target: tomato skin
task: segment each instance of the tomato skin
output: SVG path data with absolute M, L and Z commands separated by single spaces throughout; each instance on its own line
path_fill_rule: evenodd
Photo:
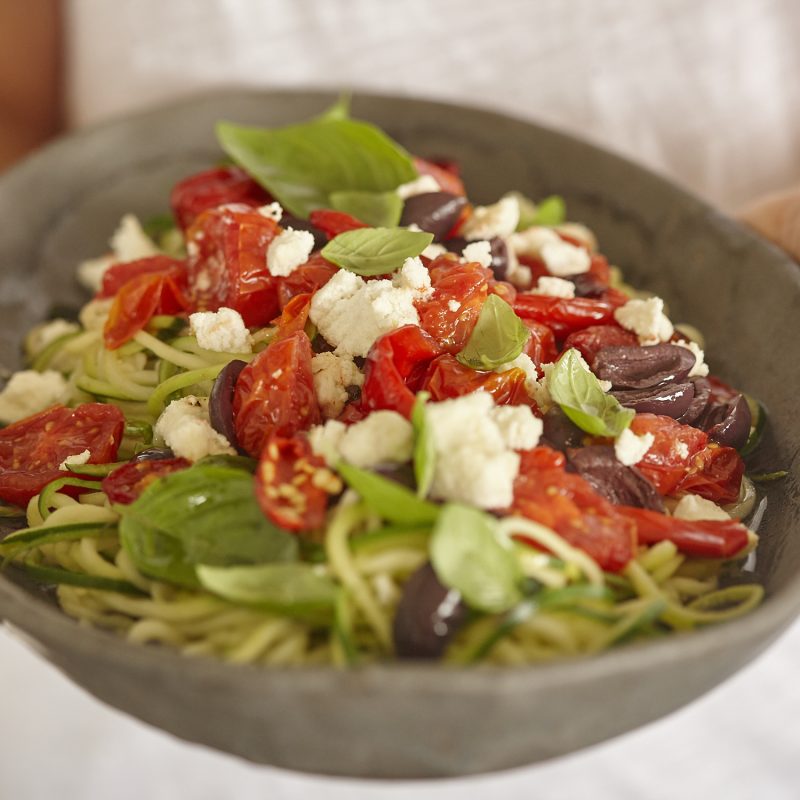
M 479 390 L 485 391 L 492 395 L 497 405 L 530 405 L 531 401 L 525 387 L 526 375 L 522 369 L 514 368 L 500 373 L 476 370 L 462 364 L 452 354 L 443 354 L 432 361 L 428 369 L 422 388 L 431 393 L 431 400 L 437 402 L 466 395 Z
M 276 321 L 277 330 L 276 339 L 282 339 L 299 331 L 304 331 L 309 316 L 312 294 L 307 293 L 296 295 L 284 306 L 280 316 Z
M 191 175 L 178 182 L 171 191 L 170 202 L 175 217 L 181 229 L 186 231 L 201 213 L 209 209 L 225 204 L 237 203 L 256 207 L 271 202 L 271 196 L 242 169 L 235 166 L 220 166 Z
M 311 366 L 312 351 L 309 339 L 303 331 L 297 331 L 280 340 L 274 341 L 243 369 L 236 383 L 233 402 L 234 424 L 239 445 L 250 455 L 257 458 L 270 435 L 290 436 L 321 422 L 322 417 L 314 389 Z
M 413 157 L 413 164 L 420 176 L 425 175 L 430 175 L 436 180 L 439 185 L 441 190 L 455 195 L 462 196 L 466 195 L 464 184 L 458 175 L 454 171 L 451 166 L 444 166 L 428 160 L 418 157 Z
M 722 446 L 710 441 L 705 448 L 695 456 L 688 471 L 676 488 L 676 494 L 690 493 L 695 494 L 722 505 L 733 503 L 738 498 L 745 465 L 737 450 L 731 447 Z
M 510 511 L 549 527 L 571 544 L 585 551 L 605 570 L 616 572 L 624 568 L 634 555 L 636 542 L 636 529 L 634 523 L 618 512 L 617 508 L 596 493 L 586 481 L 576 474 L 566 472 L 564 456 L 545 447 L 538 447 L 521 453 L 520 469 L 514 485 L 514 500 Z M 522 542 L 529 541 L 523 534 L 514 537 Z
M 192 463 L 183 458 L 171 458 L 167 459 L 153 459 L 130 462 L 116 469 L 103 479 L 101 487 L 112 503 L 127 505 L 135 501 L 150 484 L 164 476 L 188 468 Z
M 268 271 L 266 261 L 267 247 L 281 230 L 276 222 L 243 205 L 208 209 L 200 214 L 187 232 L 188 270 L 190 290 L 197 308 L 214 311 L 224 306 L 239 311 L 248 327 L 267 325 L 278 313 L 278 282 Z
M 577 331 L 567 336 L 563 344 L 563 349 L 567 350 L 571 348 L 577 349 L 591 368 L 599 351 L 606 347 L 613 346 L 633 346 L 638 344 L 638 339 L 635 334 L 622 328 L 615 324 L 589 326 L 582 330 Z
M 406 417 L 410 417 L 416 393 L 421 387 L 428 365 L 442 352 L 432 337 L 415 325 L 406 325 L 382 336 L 374 343 L 367 356 L 365 366 L 365 380 L 362 392 L 362 406 L 369 411 L 385 409 L 396 411 Z
M 173 276 L 176 284 L 185 292 L 187 285 L 187 278 L 186 263 L 181 260 L 162 255 L 153 256 L 128 262 L 115 263 L 104 272 L 101 288 L 97 295 L 98 300 L 114 297 L 121 288 L 132 279 L 141 275 L 154 274 L 161 274 Z
M 340 270 L 317 253 L 311 255 L 308 261 L 294 270 L 290 275 L 279 279 L 278 288 L 279 303 L 282 310 L 295 295 L 308 293 L 312 294 L 323 286 Z
M 523 320 L 523 324 L 530 330 L 530 336 L 522 351 L 529 356 L 535 365 L 539 367 L 543 364 L 554 362 L 559 355 L 554 333 L 548 326 L 533 320 Z
M 266 517 L 282 528 L 297 532 L 306 532 L 321 528 L 324 523 L 329 498 L 342 491 L 342 481 L 330 470 L 321 456 L 314 454 L 307 438 L 298 436 L 286 437 L 271 435 L 264 447 L 255 476 L 255 492 L 258 503 Z
M 309 216 L 309 223 L 327 235 L 329 240 L 342 233 L 370 226 L 345 212 L 338 211 L 331 209 L 314 209 Z
M 123 433 L 125 421 L 122 412 L 115 406 L 97 403 L 85 403 L 73 409 L 57 405 L 0 429 L 0 499 L 22 507 L 50 482 L 71 474 L 58 468 L 67 457 L 90 450 L 89 463 L 107 463 L 115 460 Z
M 517 298 L 513 309 L 522 320 L 532 320 L 545 324 L 551 328 L 557 339 L 563 339 L 572 333 L 596 325 L 606 325 L 614 322 L 613 314 L 617 305 L 604 299 L 574 298 L 560 298 L 543 295 L 521 294 Z
M 711 521 L 685 520 L 680 519 L 649 510 L 624 506 L 619 506 L 618 511 L 636 524 L 639 543 L 653 545 L 665 540 L 674 543 L 679 551 L 689 556 L 709 558 L 730 558 L 745 548 L 748 541 L 747 528 L 735 520 L 715 520 Z

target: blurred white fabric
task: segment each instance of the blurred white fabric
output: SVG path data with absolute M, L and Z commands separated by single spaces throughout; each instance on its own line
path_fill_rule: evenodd
M 69 7 L 69 111 L 74 125 L 85 125 L 205 88 L 228 85 L 350 87 L 473 103 L 564 128 L 654 167 L 727 209 L 800 179 L 800 4 L 794 0 L 661 0 L 639 4 L 623 0 L 501 0 L 480 4 L 458 0 L 383 2 L 372 0 L 327 0 L 323 2 L 223 0 L 71 0 Z M 95 702 L 4 631 L 0 631 L 0 678 L 3 698 L 0 719 L 0 797 L 21 800 L 50 797 L 127 800 L 247 798 L 422 798 L 470 800 L 484 797 L 621 800 L 724 797 L 728 800 L 793 800 L 800 795 L 800 681 L 800 624 L 763 657 L 716 691 L 666 720 L 579 754 L 520 771 L 455 781 L 379 784 L 301 776 L 249 764 L 172 738 Z

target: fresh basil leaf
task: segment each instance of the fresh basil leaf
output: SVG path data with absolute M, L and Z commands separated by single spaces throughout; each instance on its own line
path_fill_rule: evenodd
M 399 223 L 402 215 L 403 203 L 402 199 L 394 192 L 338 191 L 330 193 L 330 204 L 332 208 L 346 213 L 371 226 L 378 227 L 396 227 Z
M 214 594 L 236 603 L 307 619 L 322 620 L 331 618 L 337 595 L 337 587 L 333 580 L 320 572 L 318 567 L 303 563 L 279 563 L 250 566 L 218 567 L 203 565 L 197 566 L 197 575 L 202 586 Z
M 342 268 L 363 276 L 371 276 L 387 274 L 400 268 L 406 258 L 418 256 L 433 240 L 433 234 L 419 231 L 411 231 L 404 228 L 362 228 L 341 233 L 334 238 L 322 249 L 321 253 L 324 258 Z
M 349 93 L 343 92 L 334 104 L 316 118 L 317 122 L 318 121 L 346 120 L 350 118 L 350 107 L 351 97 Z
M 217 137 L 225 152 L 273 195 L 293 215 L 306 218 L 313 209 L 329 205 L 329 194 L 338 191 L 388 192 L 418 176 L 408 153 L 376 127 L 365 122 L 327 117 L 306 123 L 274 129 L 264 129 L 239 126 L 229 122 L 220 122 L 217 126 Z
M 413 456 L 414 475 L 416 480 L 418 497 L 425 498 L 430 490 L 435 470 L 435 449 L 432 436 L 427 423 L 427 415 L 425 406 L 431 395 L 427 392 L 419 392 L 416 397 L 411 416 L 411 420 L 415 438 Z
M 551 396 L 569 418 L 581 429 L 596 436 L 615 437 L 628 427 L 636 413 L 631 409 L 623 408 L 614 396 L 603 391 L 596 376 L 587 368 L 577 349 L 571 348 L 560 357 L 553 367 L 547 379 L 547 386 Z
M 514 192 L 509 194 L 517 199 L 520 211 L 520 217 L 517 227 L 518 232 L 534 226 L 555 226 L 563 223 L 566 218 L 566 208 L 563 198 L 557 195 L 552 195 L 541 200 L 538 204 L 520 193 Z
M 513 544 L 498 533 L 496 521 L 493 517 L 476 509 L 456 504 L 446 504 L 441 511 L 430 541 L 431 562 L 438 577 L 445 586 L 458 590 L 467 604 L 475 609 L 491 613 L 499 613 L 510 609 L 522 600 L 521 584 L 522 572 L 514 553 Z
M 397 523 L 432 525 L 437 519 L 440 509 L 437 505 L 420 498 L 407 488 L 375 473 L 358 468 L 345 462 L 339 462 L 336 469 L 348 485 L 359 494 L 368 507 L 384 519 Z
M 296 538 L 273 525 L 264 517 L 254 497 L 252 476 L 247 471 L 212 464 L 199 464 L 154 481 L 133 504 L 117 508 L 122 515 L 120 526 L 121 543 L 139 570 L 148 576 L 183 585 L 197 586 L 195 567 L 200 564 L 219 566 L 257 564 L 297 560 L 298 548 Z
M 459 362 L 475 369 L 487 370 L 494 369 L 514 359 L 520 355 L 530 335 L 530 331 L 517 316 L 509 304 L 496 295 L 490 295 L 484 303 L 476 324 L 465 347 L 456 357 Z

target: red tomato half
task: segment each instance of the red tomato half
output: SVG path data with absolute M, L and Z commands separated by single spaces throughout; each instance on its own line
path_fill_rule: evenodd
M 307 293 L 294 296 L 284 307 L 280 316 L 276 321 L 277 331 L 276 339 L 282 339 L 299 331 L 304 331 L 309 315 L 312 294 Z
M 125 421 L 122 412 L 115 406 L 96 403 L 86 403 L 73 410 L 62 406 L 56 406 L 0 429 L 0 499 L 23 506 L 51 481 L 70 474 L 59 469 L 59 465 L 68 457 L 90 450 L 89 463 L 107 463 L 115 460 L 123 432 Z
M 616 346 L 633 346 L 638 344 L 638 339 L 635 334 L 622 328 L 615 324 L 608 324 L 604 325 L 594 325 L 570 334 L 565 340 L 563 346 L 564 351 L 573 347 L 578 350 L 591 368 L 598 352 L 605 347 Z
M 325 259 L 318 253 L 314 253 L 306 263 L 298 267 L 288 276 L 278 280 L 279 305 L 283 309 L 295 295 L 308 293 L 312 294 L 323 286 L 340 270 Z
M 514 307 L 515 313 L 524 320 L 534 320 L 550 327 L 558 339 L 563 339 L 572 333 L 596 325 L 606 325 L 614 322 L 613 312 L 618 305 L 603 299 L 575 298 L 560 298 L 543 295 L 522 294 L 517 297 Z
M 513 405 L 532 404 L 525 387 L 526 375 L 522 369 L 515 368 L 500 373 L 476 370 L 462 364 L 451 354 L 444 354 L 434 359 L 431 363 L 424 381 L 422 388 L 430 392 L 432 400 L 437 402 L 462 396 L 480 390 L 486 391 L 493 396 L 496 405 Z
M 420 176 L 425 175 L 431 175 L 438 183 L 442 191 L 461 196 L 466 194 L 465 188 L 463 182 L 451 167 L 438 164 L 418 157 L 413 157 L 413 164 Z
M 311 365 L 312 352 L 309 339 L 304 332 L 298 331 L 271 344 L 243 369 L 236 383 L 233 402 L 234 422 L 238 443 L 246 452 L 255 457 L 259 456 L 267 439 L 272 435 L 289 436 L 321 422 L 321 414 L 314 389 Z
M 707 446 L 694 457 L 688 471 L 676 488 L 676 494 L 690 493 L 696 494 L 714 502 L 723 505 L 735 502 L 738 498 L 744 470 L 744 463 L 740 455 L 734 448 L 722 446 L 710 441 Z
M 197 308 L 214 311 L 224 306 L 239 311 L 248 327 L 267 325 L 278 313 L 278 282 L 267 270 L 266 256 L 268 245 L 281 232 L 276 222 L 244 206 L 213 208 L 203 212 L 187 232 L 188 267 L 190 288 Z
M 362 228 L 369 227 L 367 224 L 344 212 L 328 209 L 316 209 L 311 212 L 309 216 L 309 222 L 315 227 L 326 234 L 329 240 L 342 233 Z
M 183 230 L 187 230 L 203 211 L 225 204 L 237 203 L 256 207 L 271 202 L 271 196 L 245 172 L 237 166 L 220 166 L 190 176 L 177 183 L 171 192 L 170 201 L 177 222 Z
M 558 351 L 554 334 L 548 326 L 533 320 L 523 320 L 523 324 L 530 330 L 530 337 L 526 343 L 523 352 L 527 354 L 538 368 L 543 364 L 554 362 L 558 356 Z
M 188 460 L 181 458 L 170 458 L 168 459 L 150 459 L 131 462 L 120 467 L 110 473 L 102 482 L 102 489 L 112 503 L 123 504 L 129 504 L 136 500 L 149 485 L 163 476 L 188 468 L 191 464 Z
M 186 262 L 163 255 L 157 255 L 133 261 L 114 264 L 104 272 L 102 286 L 96 297 L 102 299 L 114 297 L 121 288 L 132 279 L 142 275 L 155 274 L 169 275 L 174 277 L 176 283 L 185 292 L 187 281 Z

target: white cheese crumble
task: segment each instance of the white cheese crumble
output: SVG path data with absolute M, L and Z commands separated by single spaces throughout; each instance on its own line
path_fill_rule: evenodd
M 399 186 L 394 190 L 401 199 L 405 200 L 413 196 L 442 191 L 440 185 L 432 175 L 424 174 L 413 180 Z
M 500 431 L 506 446 L 514 450 L 527 450 L 536 447 L 543 432 L 543 425 L 542 420 L 536 417 L 528 406 L 512 406 L 504 405 L 495 407 L 491 412 L 491 418 Z
M 676 441 L 673 446 L 675 452 L 680 458 L 685 460 L 689 458 L 690 453 L 688 445 L 684 442 L 680 441 Z
M 704 520 L 719 520 L 723 521 L 732 519 L 723 509 L 713 502 L 697 495 L 687 494 L 678 502 L 673 511 L 673 516 L 679 519 L 703 521 Z
M 543 276 L 538 279 L 537 286 L 531 290 L 531 294 L 536 294 L 569 299 L 575 297 L 575 283 L 557 277 Z
M 448 301 L 448 309 L 452 312 L 458 312 L 461 307 L 461 303 L 453 298 Z
M 79 453 L 68 456 L 60 463 L 58 469 L 62 471 L 69 471 L 71 466 L 76 465 L 76 466 L 85 464 L 89 461 L 91 454 L 89 450 L 85 449 Z
M 491 248 L 490 242 L 485 240 L 481 240 L 472 242 L 465 247 L 462 252 L 463 260 L 467 262 L 478 262 L 482 267 L 486 268 L 490 267 L 492 261 Z
M 616 438 L 614 446 L 615 454 L 618 461 L 626 466 L 632 466 L 639 463 L 654 443 L 655 439 L 654 434 L 648 433 L 639 436 L 627 428 Z
M 416 293 L 420 299 L 430 296 L 433 291 L 429 272 L 418 256 L 405 259 L 403 265 L 392 277 L 392 286 L 399 289 L 409 289 Z
M 312 298 L 310 309 L 310 318 L 327 342 L 334 346 L 337 355 L 359 356 L 364 357 L 378 337 L 399 327 L 410 324 L 419 325 L 419 317 L 413 301 L 426 295 L 428 291 L 394 286 L 392 281 L 386 279 L 365 281 L 360 277 L 346 270 L 339 270 Z M 408 271 L 403 277 L 394 276 L 399 280 L 411 282 Z
M 239 312 L 230 308 L 222 307 L 215 312 L 198 312 L 190 314 L 189 319 L 191 333 L 196 337 L 198 345 L 203 349 L 216 352 L 237 353 L 249 353 L 252 349 L 252 342 L 250 334 Z
M 481 508 L 491 509 L 508 507 L 513 502 L 513 484 L 519 470 L 520 458 L 508 445 L 499 426 L 493 417 L 494 401 L 488 393 L 481 391 L 438 403 L 429 403 L 426 407 L 428 425 L 435 452 L 435 467 L 430 496 L 438 499 L 463 502 Z
M 23 370 L 13 374 L 0 394 L 0 423 L 10 424 L 57 404 L 66 403 L 70 395 L 70 386 L 60 373 L 52 370 L 41 372 L 31 370 Z
M 577 240 L 591 252 L 596 252 L 598 248 L 598 242 L 593 232 L 586 226 L 580 223 L 572 222 L 567 222 L 554 226 L 554 230 Z
M 264 205 L 258 208 L 257 211 L 260 215 L 277 222 L 281 221 L 283 214 L 283 209 L 279 203 L 277 201 Z
M 364 375 L 349 356 L 341 356 L 331 352 L 323 352 L 312 357 L 311 365 L 315 392 L 323 414 L 327 418 L 337 417 L 342 411 L 348 399 L 347 386 L 362 386 L 364 382 Z
M 329 466 L 334 467 L 340 458 L 339 447 L 341 441 L 348 428 L 343 422 L 329 418 L 324 424 L 313 426 L 308 432 L 308 438 L 313 451 L 324 458 Z
M 431 243 L 422 251 L 421 255 L 431 260 L 433 260 L 447 253 L 447 248 L 440 244 L 436 243 Z
M 523 352 L 513 360 L 505 363 L 495 369 L 495 372 L 500 373 L 516 368 L 522 369 L 526 375 L 525 386 L 526 390 L 531 397 L 535 397 L 536 389 L 538 385 L 538 371 L 534 363 L 529 355 Z
M 652 297 L 647 299 L 632 299 L 614 311 L 614 316 L 617 322 L 624 328 L 637 334 L 641 344 L 646 345 L 669 341 L 674 329 L 670 321 L 663 312 L 664 304 L 662 298 Z
M 709 368 L 704 359 L 704 352 L 696 342 L 692 341 L 677 341 L 673 343 L 689 350 L 695 357 L 695 363 L 689 373 L 688 377 L 706 377 L 709 373 Z
M 494 204 L 487 206 L 475 206 L 472 214 L 465 222 L 461 230 L 461 236 L 470 241 L 490 239 L 496 236 L 509 237 L 514 233 L 518 224 L 520 214 L 518 200 L 514 197 L 504 197 Z
M 235 451 L 226 438 L 211 427 L 208 414 L 208 400 L 190 395 L 171 402 L 157 420 L 154 429 L 157 436 L 161 437 L 177 457 L 183 457 L 190 461 L 196 461 L 208 455 L 225 454 L 235 455 Z
M 308 231 L 296 230 L 289 227 L 272 240 L 268 246 L 266 258 L 268 271 L 274 276 L 286 277 L 307 261 L 314 247 L 314 235 Z
M 514 233 L 508 238 L 507 243 L 510 251 L 517 255 L 521 255 L 540 258 L 542 249 L 546 244 L 557 244 L 563 241 L 550 227 L 533 226 L 522 231 Z
M 558 277 L 563 277 L 585 273 L 589 271 L 591 264 L 591 255 L 583 248 L 564 241 L 560 239 L 556 242 L 547 242 L 541 249 L 540 256 L 551 274 Z

